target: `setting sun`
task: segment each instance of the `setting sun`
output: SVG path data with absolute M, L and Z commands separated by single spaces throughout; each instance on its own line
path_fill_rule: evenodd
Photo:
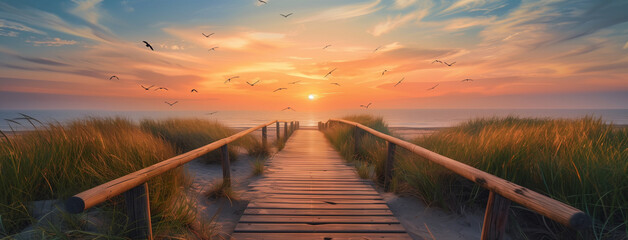
M 309 96 L 308 94 L 308 99 L 310 100 L 314 100 L 315 99 L 315 95 L 314 94 L 310 94 Z

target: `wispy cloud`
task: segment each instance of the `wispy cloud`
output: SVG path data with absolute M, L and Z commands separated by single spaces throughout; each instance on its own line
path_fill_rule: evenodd
M 10 29 L 19 31 L 35 33 L 45 35 L 45 33 L 41 31 L 34 29 L 20 23 L 9 21 L 4 19 L 0 19 L 0 30 L 6 29 Z
M 446 30 L 452 30 L 454 31 L 472 27 L 483 26 L 487 26 L 493 24 L 497 18 L 494 16 L 492 17 L 470 18 L 460 18 L 454 19 L 448 22 L 446 26 L 443 28 Z M 506 39 L 509 37 L 505 38 Z
M 69 12 L 95 25 L 99 25 L 98 20 L 99 22 L 100 16 L 99 12 L 103 12 L 96 6 L 102 2 L 102 0 L 71 0 L 77 5 Z
M 471 11 L 475 8 L 481 7 L 493 2 L 495 2 L 495 0 L 458 0 L 458 1 L 454 3 L 444 10 L 443 9 L 442 13 L 447 13 L 463 11 Z
M 628 42 L 626 42 L 626 43 L 623 47 L 623 49 L 628 49 Z
M 414 20 L 419 21 L 427 15 L 428 11 L 423 9 L 404 15 L 399 15 L 394 18 L 388 17 L 387 21 L 379 23 L 367 32 L 375 36 L 379 36 L 399 27 L 409 22 Z
M 357 17 L 369 14 L 381 9 L 381 7 L 377 7 L 382 0 L 377 0 L 370 3 L 362 3 L 358 4 L 346 5 L 338 7 L 325 10 L 318 14 L 297 21 L 298 23 L 302 23 L 322 21 L 329 21 L 345 19 Z
M 76 41 L 72 40 L 64 40 L 59 38 L 55 38 L 51 40 L 37 41 L 26 40 L 26 42 L 31 43 L 36 46 L 46 45 L 47 46 L 56 46 L 54 47 L 69 45 L 73 45 L 77 43 Z
M 415 0 L 395 0 L 395 2 L 392 8 L 395 9 L 404 9 L 412 5 L 417 1 Z

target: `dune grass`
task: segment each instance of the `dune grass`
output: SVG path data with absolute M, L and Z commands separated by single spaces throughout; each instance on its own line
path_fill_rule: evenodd
M 576 120 L 544 119 L 534 119 L 507 117 L 472 120 L 455 127 L 441 130 L 432 135 L 415 139 L 413 143 L 541 193 L 580 209 L 594 218 L 594 226 L 592 236 L 598 239 L 620 239 L 628 234 L 628 195 L 624 194 L 628 191 L 628 129 L 620 129 L 604 124 L 601 120 L 588 117 Z M 417 196 L 428 204 L 455 211 L 470 206 L 482 208 L 486 205 L 487 191 L 446 169 L 399 148 L 396 155 L 396 175 L 393 181 L 394 189 Z M 347 158 L 370 163 L 374 168 L 380 182 L 387 147 L 380 141 L 364 136 L 362 146 L 357 153 L 353 153 L 353 129 L 345 126 L 339 126 L 327 130 L 326 134 L 336 148 Z M 554 238 L 588 238 L 589 236 L 578 235 L 557 224 L 543 224 L 544 220 L 538 216 L 518 207 L 512 207 L 519 219 L 514 219 L 512 232 L 522 238 L 536 239 L 545 237 Z M 382 119 L 369 116 L 351 116 L 344 119 L 358 122 L 385 133 L 389 131 Z M 516 221 L 522 218 L 531 221 Z
M 91 118 L 76 121 L 64 126 L 57 123 L 37 126 L 39 130 L 0 140 L 0 189 L 4 189 L 0 195 L 0 237 L 14 234 L 34 222 L 29 211 L 29 203 L 33 201 L 55 199 L 64 199 L 85 190 L 166 159 L 175 155 L 175 151 L 169 143 L 142 130 L 128 120 L 117 118 L 97 119 Z M 185 237 L 187 233 L 187 225 L 194 220 L 194 209 L 181 192 L 188 182 L 180 168 L 168 172 L 152 179 L 149 183 L 151 210 L 154 227 L 154 235 L 159 236 L 178 236 Z M 45 236 L 63 237 L 61 236 L 91 235 L 79 230 L 84 223 L 73 223 L 68 230 L 54 229 L 41 229 Z M 123 208 L 123 198 L 117 197 L 98 207 L 109 216 L 117 216 L 116 212 L 121 212 Z M 123 236 L 125 220 L 119 221 L 109 221 L 121 225 L 109 227 L 110 231 L 104 234 L 109 237 Z

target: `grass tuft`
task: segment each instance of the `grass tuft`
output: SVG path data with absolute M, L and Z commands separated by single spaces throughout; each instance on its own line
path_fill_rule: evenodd
M 258 176 L 263 175 L 265 168 L 265 159 L 262 159 L 258 158 L 252 162 L 253 169 L 252 172 L 254 176 Z

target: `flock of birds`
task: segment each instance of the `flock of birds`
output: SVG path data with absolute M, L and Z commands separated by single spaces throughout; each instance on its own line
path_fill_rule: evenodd
M 456 62 L 452 62 L 450 63 L 436 59 L 431 64 L 438 63 L 443 64 L 451 68 Z M 224 84 L 231 83 L 232 80 L 240 78 L 240 76 L 233 76 L 228 78 L 224 82 Z M 338 68 L 334 68 L 326 73 L 322 78 L 326 78 L 332 74 Z M 141 41 L 145 44 L 145 47 L 149 48 L 152 52 L 154 49 L 150 43 L 146 41 Z M 392 86 L 396 87 L 404 81 L 406 77 L 403 77 Z M 171 102 L 165 101 L 164 103 L 171 107 L 178 103 L 178 101 Z M 259 80 L 256 81 L 251 83 L 251 82 L 246 81 L 247 84 L 253 87 L 261 81 Z M 207 39 L 216 33 L 212 33 L 206 34 L 204 32 L 200 33 Z M 146 87 L 144 85 L 140 85 L 143 89 L 147 91 L 156 86 L 153 85 Z M 168 88 L 164 87 L 157 87 L 152 91 L 156 91 L 163 90 L 168 91 Z M 284 87 L 280 87 L 272 91 L 276 92 L 286 90 L 289 88 Z M 361 104 L 360 107 L 366 109 L 370 107 L 372 103 L 370 102 L 365 105 Z M 429 91 L 433 90 L 441 84 L 439 83 L 425 90 Z M 292 13 L 285 14 L 280 14 L 281 17 L 287 18 L 294 14 Z M 113 75 L 108 80 L 114 80 L 112 79 L 120 80 L 119 76 Z M 215 51 L 220 47 L 216 46 L 207 50 L 209 51 Z M 467 78 L 460 82 L 471 82 L 475 80 Z M 295 111 L 292 107 L 287 107 L 281 110 L 282 111 L 290 110 Z M 373 50 L 373 54 L 374 53 L 382 48 L 384 46 L 379 46 Z M 381 72 L 381 76 L 384 76 L 389 70 L 385 69 Z M 326 44 L 322 49 L 324 50 L 332 46 L 331 44 Z M 256 0 L 261 4 L 267 4 L 267 2 L 263 0 Z M 342 86 L 337 82 L 330 82 L 331 85 Z M 191 89 L 189 93 L 198 93 L 197 89 Z M 297 84 L 302 81 L 294 81 L 287 84 Z M 212 112 L 207 115 L 212 115 L 218 112 Z

